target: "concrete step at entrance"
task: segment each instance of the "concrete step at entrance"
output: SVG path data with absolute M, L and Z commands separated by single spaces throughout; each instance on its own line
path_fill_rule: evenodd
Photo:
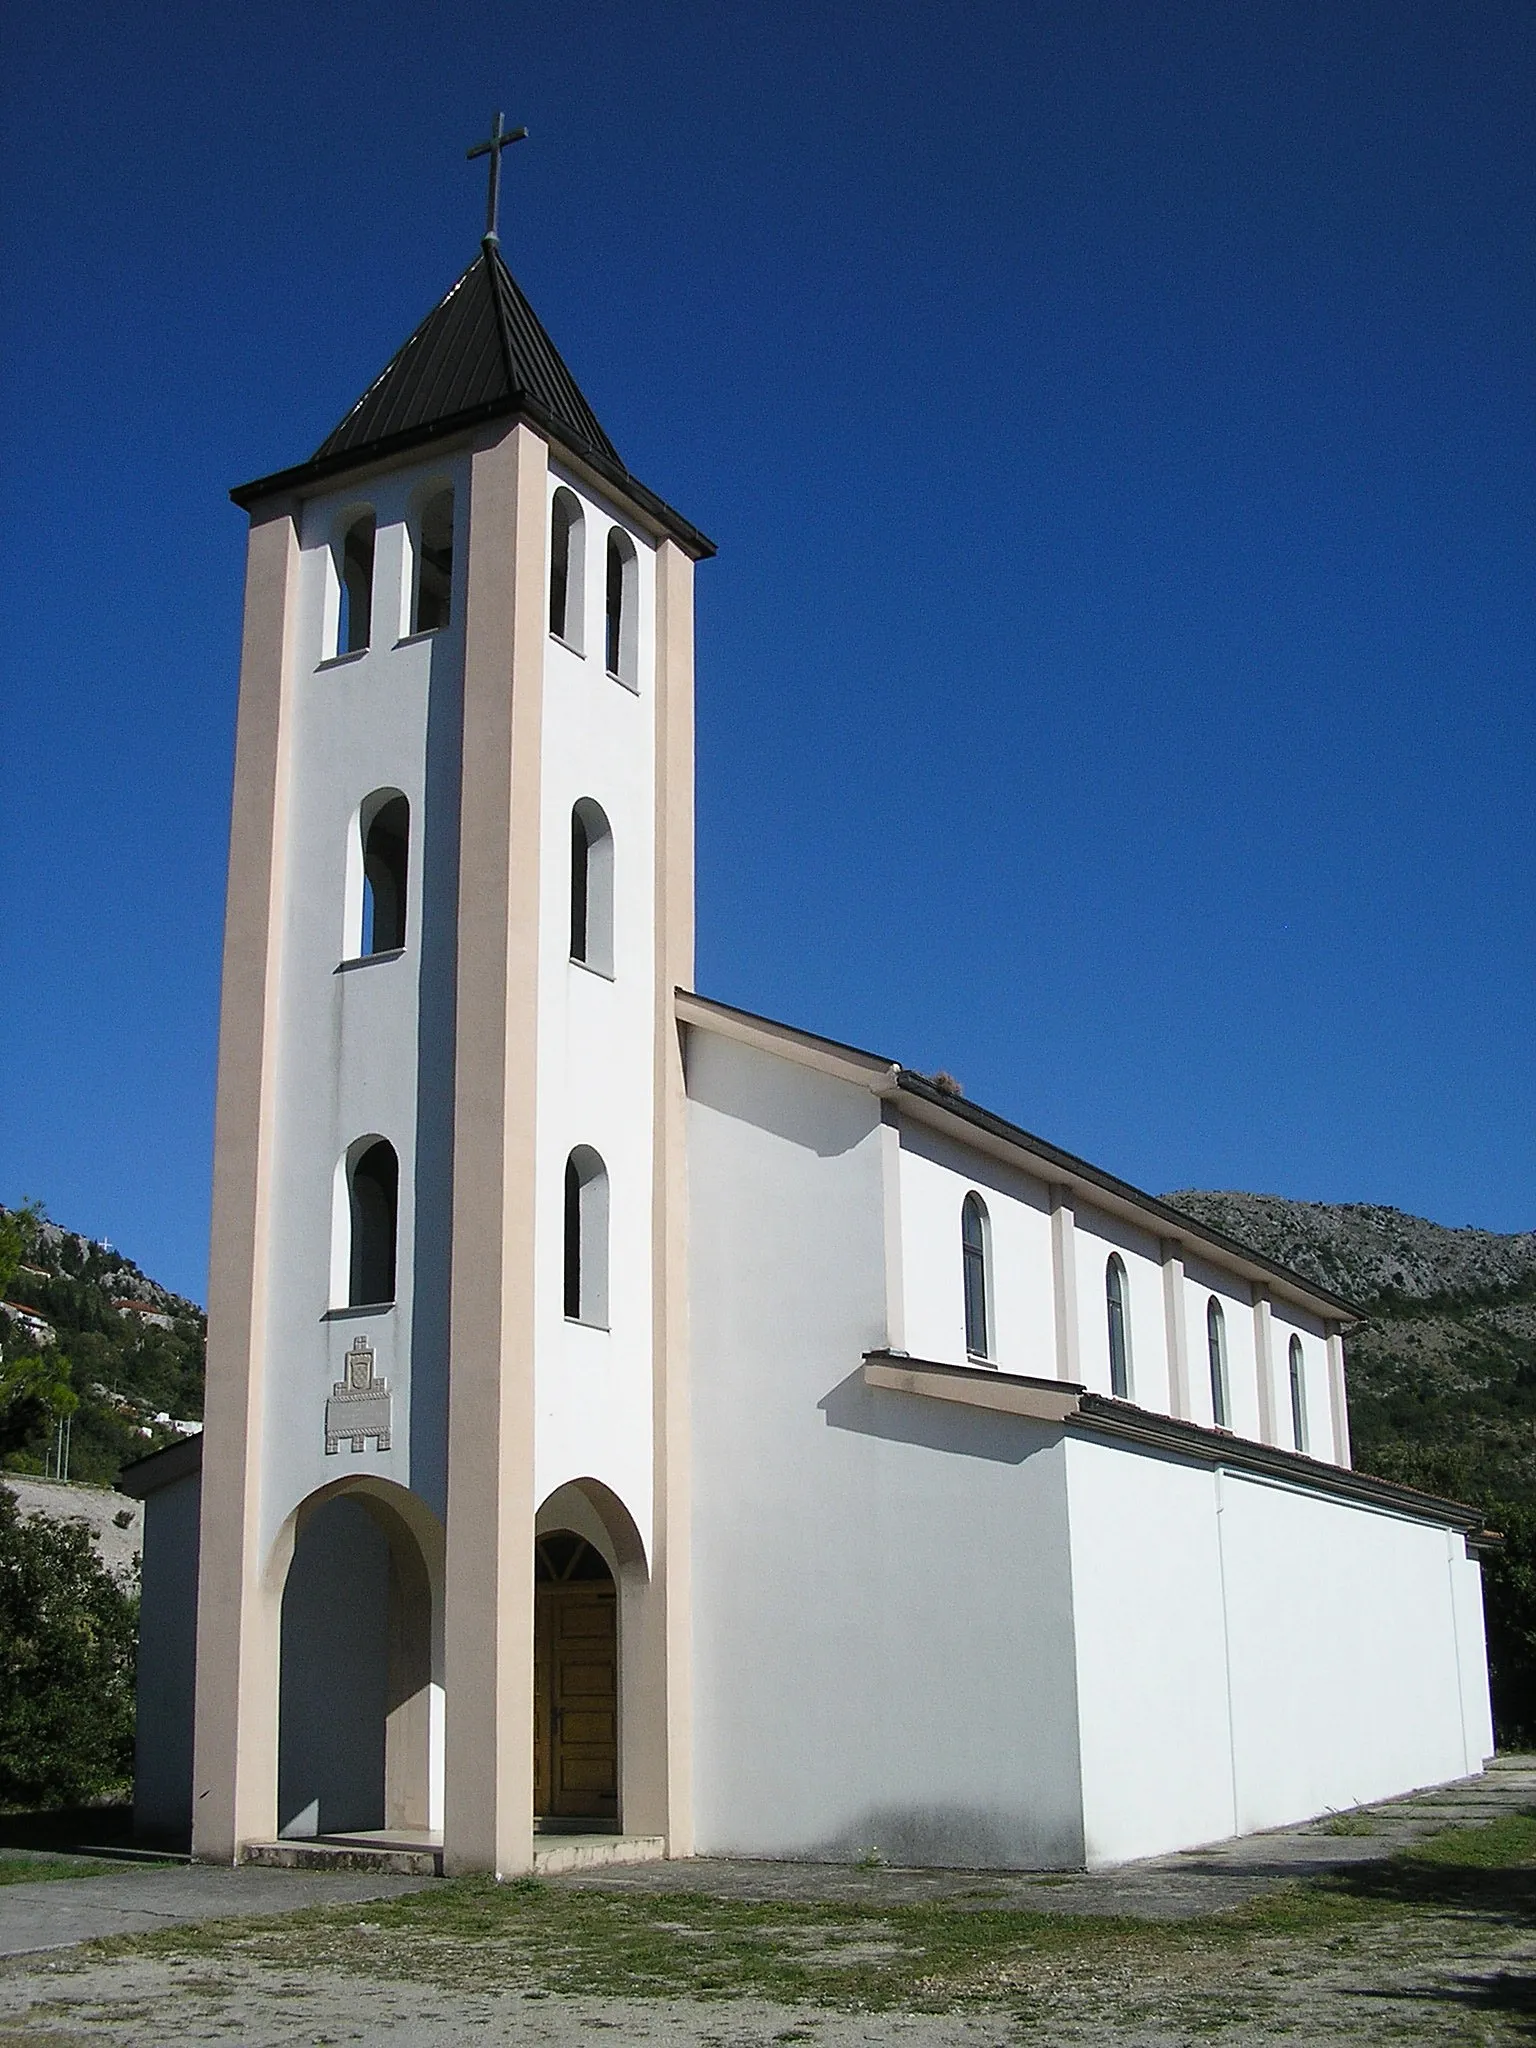
M 661 1861 L 665 1855 L 664 1838 L 606 1834 L 591 1832 L 564 1834 L 552 1832 L 546 1824 L 534 1838 L 534 1874 L 551 1876 L 613 1865 Z
M 241 1861 L 261 1867 L 309 1870 L 384 1872 L 409 1876 L 442 1875 L 442 1852 L 439 1838 L 409 1831 L 398 1834 L 387 1831 L 363 1831 L 356 1835 L 282 1840 L 247 1845 Z
M 241 1860 L 258 1867 L 359 1872 L 385 1872 L 409 1876 L 442 1875 L 443 1855 L 440 1835 L 423 1830 L 362 1830 L 355 1833 L 279 1840 L 248 1845 Z M 588 1830 L 556 1831 L 544 1822 L 534 1837 L 534 1874 L 551 1876 L 611 1866 L 663 1860 L 665 1839 Z

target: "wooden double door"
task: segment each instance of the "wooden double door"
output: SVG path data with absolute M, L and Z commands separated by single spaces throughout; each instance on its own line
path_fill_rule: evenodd
M 592 1546 L 571 1532 L 560 1531 L 539 1538 L 536 1547 L 535 1624 L 535 1815 L 617 1820 L 617 1590 L 605 1561 Z

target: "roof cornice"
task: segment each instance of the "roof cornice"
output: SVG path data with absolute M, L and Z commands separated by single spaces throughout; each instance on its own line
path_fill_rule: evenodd
M 1353 1303 L 1189 1215 L 965 1099 L 935 1086 L 927 1077 L 875 1054 L 728 1005 L 680 988 L 674 997 L 680 1022 L 732 1037 L 867 1087 L 882 1099 L 900 1098 L 915 1120 L 1088 1200 L 1101 1209 L 1177 1247 L 1211 1255 L 1222 1266 L 1327 1321 L 1353 1324 L 1363 1320 L 1363 1312 Z

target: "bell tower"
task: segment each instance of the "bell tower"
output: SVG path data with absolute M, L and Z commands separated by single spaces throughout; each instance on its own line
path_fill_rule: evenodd
M 532 1868 L 535 1797 L 535 1539 L 554 1515 L 605 1558 L 618 1604 L 611 1808 L 622 1829 L 690 1848 L 684 1098 L 673 991 L 693 981 L 693 568 L 712 544 L 630 474 L 500 256 L 492 192 L 488 233 L 474 260 L 309 460 L 235 490 L 250 526 L 222 990 L 202 1482 L 193 1812 L 195 1853 L 223 1861 L 276 1834 L 373 1826 L 441 1840 L 445 1868 L 512 1874 Z M 352 1723 L 366 1756 L 325 1732 Z M 494 182 L 507 133 L 485 143 Z

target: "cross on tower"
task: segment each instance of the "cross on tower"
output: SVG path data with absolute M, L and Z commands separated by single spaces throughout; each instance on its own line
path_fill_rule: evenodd
M 498 241 L 498 227 L 501 153 L 505 147 L 527 138 L 528 132 L 524 126 L 508 131 L 503 130 L 503 114 L 499 111 L 495 114 L 490 137 L 467 150 L 467 161 L 488 154 L 490 158 L 486 229 L 484 240 L 495 245 Z

